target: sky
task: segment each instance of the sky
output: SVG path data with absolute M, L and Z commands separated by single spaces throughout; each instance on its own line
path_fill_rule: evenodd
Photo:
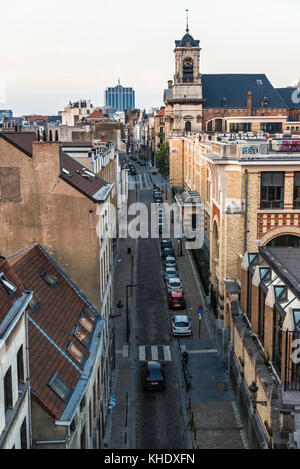
M 29 114 L 57 114 L 71 101 L 90 98 L 94 106 L 104 105 L 104 92 L 106 87 L 116 85 L 119 78 L 122 85 L 133 87 L 136 93 L 136 108 L 147 109 L 163 105 L 163 91 L 174 74 L 174 40 L 184 37 L 186 25 L 186 9 L 189 9 L 189 24 L 190 34 L 200 41 L 200 73 L 265 73 L 275 88 L 297 84 L 300 77 L 299 56 L 300 37 L 299 32 L 300 0 L 252 0 L 245 2 L 238 0 L 214 0 L 209 2 L 201 0 L 138 0 L 52 0 L 48 3 L 37 0 L 0 0 L 1 39 L 0 58 L 0 109 L 12 109 L 15 116 Z

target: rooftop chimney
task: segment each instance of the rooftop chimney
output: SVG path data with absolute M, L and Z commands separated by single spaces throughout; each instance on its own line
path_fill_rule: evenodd
M 173 81 L 172 80 L 168 80 L 168 87 L 169 89 L 172 88 Z
M 248 91 L 247 100 L 247 107 L 248 115 L 252 115 L 252 92 L 250 91 Z

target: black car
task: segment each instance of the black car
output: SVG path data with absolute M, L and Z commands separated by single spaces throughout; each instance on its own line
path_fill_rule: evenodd
M 130 171 L 130 175 L 136 175 L 137 174 L 135 169 L 131 169 Z
M 148 361 L 146 364 L 146 369 L 144 377 L 144 388 L 147 390 L 164 390 L 165 388 L 165 377 L 160 363 L 158 362 L 152 361 Z
M 171 240 L 167 240 L 165 239 L 161 241 L 161 247 L 162 249 L 167 248 L 173 248 Z

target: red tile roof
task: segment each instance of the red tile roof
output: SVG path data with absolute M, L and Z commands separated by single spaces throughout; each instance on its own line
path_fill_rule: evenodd
M 86 305 L 92 308 L 99 320 L 98 314 L 92 307 L 64 273 L 40 245 L 35 244 L 9 259 L 9 263 L 14 272 L 22 281 L 25 288 L 34 292 L 34 297 L 40 305 L 36 311 L 29 310 L 28 316 L 29 324 L 29 355 L 31 382 L 33 396 L 48 413 L 54 418 L 59 419 L 67 405 L 48 384 L 56 372 L 70 388 L 74 390 L 80 378 L 84 367 L 84 363 L 79 363 L 69 351 L 71 341 L 82 354 L 85 359 L 89 359 L 89 349 L 82 344 L 74 335 L 74 331 L 77 326 L 90 340 L 93 334 L 84 329 L 80 322 L 81 316 L 90 322 L 92 322 L 83 310 Z M 44 269 L 58 279 L 55 287 L 49 286 L 43 279 L 41 274 Z
M 15 302 L 22 294 L 24 290 L 22 283 L 9 264 L 6 260 L 0 259 L 0 272 L 2 272 L 6 278 L 8 280 L 15 286 L 17 287 L 17 291 L 11 297 L 0 281 L 0 324 L 2 323 L 8 313 Z
M 159 110 L 155 116 L 156 117 L 164 117 L 165 115 L 165 108 L 162 108 L 160 111 Z
M 34 122 L 38 120 L 44 120 L 42 121 L 48 122 L 49 120 L 47 116 L 37 115 L 27 115 L 29 116 L 25 116 L 26 121 L 31 122 L 29 123 Z
M 86 116 L 86 119 L 96 119 L 103 118 L 107 119 L 108 117 L 109 116 L 105 116 L 102 112 L 98 110 L 94 110 L 91 115 Z

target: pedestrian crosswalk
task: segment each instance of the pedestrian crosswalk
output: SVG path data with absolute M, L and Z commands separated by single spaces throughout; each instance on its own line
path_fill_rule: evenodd
M 139 361 L 172 361 L 171 355 L 171 351 L 170 346 L 166 345 L 140 345 L 138 348 L 138 355 Z
M 138 178 L 138 182 L 140 190 L 147 190 L 152 189 L 153 185 L 151 180 L 149 174 L 145 173 L 143 174 L 139 174 L 137 178 Z

